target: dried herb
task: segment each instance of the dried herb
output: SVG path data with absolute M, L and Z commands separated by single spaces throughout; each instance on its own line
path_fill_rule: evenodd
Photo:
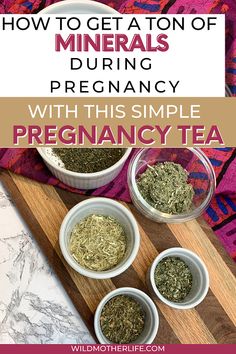
M 106 303 L 102 311 L 100 319 L 100 323 L 102 331 L 105 336 L 109 340 L 113 343 L 123 344 L 125 343 L 127 344 L 135 341 L 139 337 L 142 332 L 144 328 L 145 320 L 145 314 L 142 307 L 138 301 L 131 297 L 126 295 L 119 295 L 114 297 Z
M 189 211 L 191 207 L 194 194 L 193 186 L 188 181 L 188 173 L 181 165 L 171 162 L 165 162 L 163 163 L 158 163 L 152 166 L 148 166 L 145 172 L 138 177 L 137 183 L 139 191 L 145 200 L 154 208 L 162 212 L 170 214 L 180 214 Z
M 123 228 L 116 219 L 110 216 L 98 215 L 92 214 L 81 220 L 72 230 L 69 242 L 69 247 L 71 254 L 78 263 L 85 268 L 96 271 L 103 271 L 111 269 L 121 262 L 125 254 L 127 241 L 125 232 Z
M 166 257 L 159 262 L 155 270 L 154 277 L 156 285 L 160 293 L 167 299 L 174 302 L 179 302 L 183 301 L 190 291 L 192 287 L 192 274 L 188 266 L 184 261 L 177 257 Z
M 76 172 L 81 173 L 92 173 L 101 171 L 110 167 L 115 164 L 119 160 L 120 160 L 124 153 L 125 149 L 117 148 L 89 148 L 91 149 L 85 148 L 53 148 L 53 153 L 63 162 L 65 169 Z

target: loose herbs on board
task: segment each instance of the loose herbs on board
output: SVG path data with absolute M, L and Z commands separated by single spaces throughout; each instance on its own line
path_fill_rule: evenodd
M 129 296 L 125 295 L 119 295 L 114 297 L 105 304 L 101 313 L 100 320 L 101 329 L 106 338 L 113 343 L 121 344 L 134 342 L 140 335 L 144 329 L 145 321 L 145 314 L 142 307 L 140 303 L 133 298 Z

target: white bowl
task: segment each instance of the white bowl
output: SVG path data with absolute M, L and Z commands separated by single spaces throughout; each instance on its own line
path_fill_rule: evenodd
M 139 344 L 151 344 L 154 340 L 157 334 L 159 326 L 159 317 L 157 309 L 154 303 L 150 297 L 139 289 L 129 287 L 119 288 L 110 292 L 102 299 L 97 308 L 94 319 L 94 325 L 95 333 L 100 344 L 113 344 L 103 335 L 100 324 L 100 318 L 102 310 L 105 304 L 112 298 L 118 295 L 127 295 L 132 297 L 139 302 L 142 306 L 146 316 L 144 330 L 134 343 Z
M 62 254 L 69 265 L 76 271 L 84 276 L 96 279 L 105 279 L 114 277 L 124 272 L 133 262 L 138 252 L 140 241 L 140 236 L 137 223 L 131 212 L 125 207 L 119 203 L 110 199 L 104 198 L 91 198 L 81 202 L 70 210 L 63 221 L 60 230 L 59 241 Z M 123 260 L 115 267 L 110 270 L 102 271 L 95 271 L 87 269 L 79 265 L 69 252 L 68 245 L 71 232 L 75 225 L 82 219 L 92 214 L 108 215 L 115 218 L 124 228 L 127 238 L 127 249 Z
M 205 265 L 201 259 L 193 252 L 189 250 L 184 248 L 170 248 L 160 253 L 156 258 L 152 264 L 148 274 L 148 284 L 151 288 L 151 289 L 160 300 L 167 305 L 173 308 L 180 309 L 189 309 L 195 307 L 202 302 L 207 294 L 209 287 L 209 276 L 208 271 Z M 193 277 L 193 283 L 190 292 L 182 302 L 173 302 L 166 299 L 158 290 L 154 280 L 154 273 L 157 265 L 162 259 L 168 257 L 178 257 L 184 261 L 189 267 Z
M 67 170 L 59 166 L 51 159 L 47 153 L 47 148 L 37 148 L 38 151 L 51 173 L 61 181 L 68 186 L 80 189 L 94 189 L 98 188 L 107 184 L 117 177 L 121 171 L 133 148 L 127 148 L 123 156 L 115 164 L 108 168 L 104 170 L 98 172 L 92 173 L 79 173 Z
M 45 14 L 117 14 L 118 12 L 112 8 L 104 4 L 97 2 L 89 0 L 68 0 L 64 1 L 61 1 L 57 3 L 51 5 L 47 7 L 38 13 Z

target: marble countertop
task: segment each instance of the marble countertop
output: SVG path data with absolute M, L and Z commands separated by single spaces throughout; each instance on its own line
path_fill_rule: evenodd
M 18 212 L 13 202 L 0 182 L 0 290 L 0 344 L 14 343 L 21 344 L 28 343 L 32 344 L 43 343 L 47 344 L 54 343 L 95 343 L 78 313 L 55 275 L 46 260 L 33 237 Z

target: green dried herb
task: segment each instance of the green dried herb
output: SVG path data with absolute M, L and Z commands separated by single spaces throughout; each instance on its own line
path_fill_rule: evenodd
M 181 165 L 171 162 L 166 162 L 162 163 L 158 163 L 152 166 L 148 166 L 145 172 L 138 177 L 137 184 L 139 190 L 142 196 L 147 202 L 149 204 L 156 209 L 162 212 L 170 214 L 180 214 L 189 211 L 191 208 L 194 192 L 192 185 L 187 182 L 188 178 L 188 173 Z
M 158 289 L 161 294 L 167 299 L 174 302 L 179 302 L 183 301 L 190 291 L 192 287 L 192 274 L 188 266 L 184 261 L 177 257 L 166 257 L 159 262 L 155 270 L 154 277 L 155 282 Z
M 89 148 L 53 148 L 53 153 L 63 162 L 65 169 L 76 172 L 81 173 L 92 173 L 101 171 L 110 167 L 120 160 L 124 153 L 125 149 L 119 148 Z
M 138 301 L 131 297 L 126 295 L 119 295 L 114 297 L 106 303 L 102 311 L 100 319 L 100 323 L 102 331 L 105 336 L 109 340 L 113 343 L 121 344 L 134 342 L 140 335 L 144 329 L 145 319 L 145 314 L 142 307 Z
M 103 271 L 111 269 L 121 262 L 125 254 L 127 243 L 125 231 L 115 218 L 111 217 L 112 216 L 97 215 L 92 214 L 81 220 L 72 230 L 69 242 L 69 247 L 71 254 L 78 263 L 85 268 L 96 271 Z

